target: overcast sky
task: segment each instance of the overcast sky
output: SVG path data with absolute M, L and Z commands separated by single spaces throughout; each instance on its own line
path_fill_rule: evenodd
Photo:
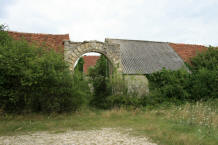
M 115 38 L 134 39 L 158 41 L 184 43 L 211 45 L 218 45 L 218 0 L 0 0 L 0 24 L 7 24 L 10 30 L 14 31 L 40 33 L 64 34 L 69 32 L 71 41 L 96 40 L 104 41 L 105 38 Z

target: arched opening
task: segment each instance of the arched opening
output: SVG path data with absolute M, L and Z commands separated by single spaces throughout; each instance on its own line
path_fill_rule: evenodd
M 94 52 L 100 53 L 100 54 L 105 56 L 108 60 L 110 63 L 110 72 L 112 72 L 113 68 L 117 68 L 115 69 L 119 72 L 122 72 L 122 67 L 120 57 L 120 53 L 119 49 L 117 50 L 114 49 L 117 48 L 113 45 L 112 44 L 110 45 L 106 43 L 95 41 L 86 41 L 82 42 L 65 42 L 65 58 L 68 63 L 69 61 L 69 69 L 74 72 L 74 68 L 78 59 L 83 55 L 87 53 Z
M 83 54 L 79 57 L 77 59 L 74 64 L 73 69 L 73 71 L 80 71 L 84 76 L 88 76 L 90 71 L 93 69 L 98 69 L 95 67 L 104 67 L 100 69 L 106 73 L 104 74 L 108 77 L 111 76 L 111 75 L 113 71 L 113 66 L 112 62 L 108 59 L 108 57 L 101 53 L 97 52 L 88 52 Z M 97 65 L 102 65 L 100 66 L 95 66 Z
M 92 95 L 92 97 L 90 101 L 96 105 L 98 104 L 97 102 L 102 99 L 106 96 L 110 96 L 112 93 L 111 81 L 112 75 L 112 64 L 108 58 L 103 54 L 94 52 L 90 52 L 88 53 L 82 54 L 76 61 L 74 68 L 74 74 L 73 74 L 75 79 L 82 81 L 82 80 L 87 82 L 90 92 Z

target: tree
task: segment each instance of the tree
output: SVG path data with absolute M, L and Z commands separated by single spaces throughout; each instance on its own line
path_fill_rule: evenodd
M 75 69 L 76 70 L 82 73 L 83 73 L 83 69 L 84 61 L 83 57 L 80 57 L 76 66 Z
M 83 70 L 84 60 L 82 56 L 81 58 L 79 58 L 78 62 L 74 70 L 74 75 L 73 75 L 75 80 L 80 81 L 84 80 L 83 79 Z
M 89 69 L 89 75 L 94 88 L 94 93 L 92 101 L 91 99 L 91 104 L 97 107 L 102 108 L 106 108 L 106 104 L 105 104 L 107 96 L 111 95 L 111 91 L 112 92 L 109 80 L 109 75 L 108 71 L 109 69 L 108 62 L 107 58 L 103 55 L 101 55 L 99 59 L 97 61 L 95 67 Z
M 189 65 L 189 69 L 190 68 L 192 72 L 195 72 L 203 68 L 209 70 L 218 70 L 218 48 L 212 47 L 210 46 L 207 51 L 202 52 L 197 54 L 197 56 L 192 58 L 191 59 L 191 65 Z

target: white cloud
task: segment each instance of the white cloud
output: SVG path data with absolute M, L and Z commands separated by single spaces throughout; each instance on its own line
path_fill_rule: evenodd
M 4 16 L 0 16 L 0 22 L 8 24 L 11 30 L 27 32 L 50 33 L 70 33 L 71 39 L 73 41 L 93 40 L 92 39 L 104 41 L 104 37 L 136 39 L 160 41 L 205 44 L 218 45 L 217 37 L 218 29 L 218 8 L 217 10 L 218 4 L 217 0 L 185 0 L 181 1 L 175 0 L 125 0 L 45 0 L 16 0 L 5 6 L 4 11 Z

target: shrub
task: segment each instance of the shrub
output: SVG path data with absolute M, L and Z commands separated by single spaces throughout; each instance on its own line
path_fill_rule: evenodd
M 218 48 L 215 48 L 210 46 L 207 50 L 208 51 L 206 51 L 199 53 L 194 57 L 190 59 L 190 65 L 188 65 L 190 70 L 194 73 L 197 72 L 203 68 L 208 70 L 213 71 L 218 70 Z
M 191 73 L 189 73 L 185 70 L 172 71 L 168 70 L 162 70 L 162 71 L 147 75 L 150 83 L 149 87 L 151 91 L 150 96 L 150 100 L 147 99 L 147 101 L 153 104 L 157 103 L 168 102 L 180 103 L 186 101 L 197 101 L 202 100 L 206 101 L 212 99 L 218 98 L 218 61 L 218 50 L 215 48 L 209 47 L 207 51 L 200 53 L 195 57 L 191 59 L 191 64 L 188 65 L 189 69 L 190 69 Z
M 74 69 L 74 73 L 73 74 L 74 78 L 77 78 L 78 80 L 77 84 L 78 83 L 81 83 L 79 82 L 84 81 L 83 78 L 84 77 L 83 72 L 83 70 L 84 60 L 82 56 L 81 58 L 79 58 L 78 62 Z
M 148 78 L 150 82 L 149 86 L 150 90 L 152 90 L 150 95 L 154 98 L 156 99 L 156 101 L 160 103 L 164 101 L 171 101 L 176 102 L 180 100 L 183 101 L 189 98 L 190 95 L 187 89 L 189 77 L 190 76 L 188 72 L 187 71 L 182 69 L 182 70 L 177 71 L 165 70 L 166 69 L 162 70 L 162 71 L 147 75 L 147 79 Z
M 205 68 L 202 68 L 198 70 L 198 72 L 193 73 L 190 78 L 189 83 L 190 83 L 189 87 L 189 91 L 191 95 L 190 98 L 190 99 L 194 101 L 203 100 L 208 100 L 218 98 L 218 70 L 209 70 Z
M 46 51 L 49 49 L 28 44 L 25 40 L 16 41 L 9 37 L 7 33 L 1 25 L 0 36 L 0 101 L 0 105 L 3 110 L 7 112 L 21 112 L 25 111 L 32 112 L 54 112 L 73 111 L 79 108 L 83 101 L 81 97 L 82 93 L 81 90 L 78 90 L 75 83 L 73 78 L 66 64 L 63 59 L 63 55 L 52 51 Z
M 98 108 L 107 109 L 106 98 L 111 95 L 112 91 L 110 81 L 108 75 L 109 77 L 108 69 L 109 71 L 108 61 L 107 63 L 107 58 L 103 55 L 101 55 L 99 59 L 97 61 L 95 67 L 89 69 L 89 76 L 94 89 L 93 92 L 93 97 L 90 103 L 91 103 L 91 105 L 96 107 Z
M 202 53 L 200 53 L 195 57 L 191 59 L 191 65 L 189 65 L 190 70 L 193 72 L 191 76 L 190 83 L 190 93 L 192 94 L 191 99 L 196 101 L 199 100 L 206 100 L 211 99 L 218 98 L 218 53 L 218 49 L 213 47 L 209 47 L 208 50 Z
M 108 96 L 106 100 L 107 108 L 119 108 L 124 107 L 126 108 L 131 107 L 138 108 L 144 105 L 143 102 L 143 98 L 141 97 L 137 97 L 127 96 L 119 94 L 115 95 Z

